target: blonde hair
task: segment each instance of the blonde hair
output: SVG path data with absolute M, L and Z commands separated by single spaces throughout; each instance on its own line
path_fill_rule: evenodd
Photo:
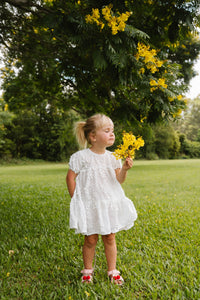
M 103 114 L 96 114 L 88 118 L 85 122 L 83 121 L 77 122 L 75 125 L 75 133 L 78 143 L 82 148 L 86 148 L 88 144 L 91 144 L 89 135 L 90 135 L 91 132 L 94 133 L 99 129 L 103 127 L 108 124 L 113 124 L 112 120 L 110 118 Z

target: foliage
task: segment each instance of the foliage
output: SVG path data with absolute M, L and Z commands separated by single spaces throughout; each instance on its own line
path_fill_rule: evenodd
M 180 148 L 180 144 L 178 135 L 174 130 L 172 127 L 163 125 L 159 125 L 161 126 L 157 126 L 154 128 L 155 136 L 155 151 L 158 156 L 165 159 L 168 158 L 174 158 L 178 157 Z
M 184 134 L 180 134 L 179 138 L 181 145 L 180 152 L 181 154 L 185 154 L 187 157 L 194 158 L 199 158 L 200 156 L 200 142 L 196 141 L 192 141 L 188 140 Z
M 6 140 L 7 130 L 6 126 L 12 123 L 13 114 L 8 111 L 8 106 L 3 99 L 0 99 L 0 157 L 2 152 L 6 153 L 7 151 L 7 145 L 5 141 Z
M 71 124 L 76 120 L 76 116 L 72 113 L 68 113 L 56 110 L 46 108 L 39 105 L 33 110 L 25 110 L 20 112 L 14 116 L 11 124 L 5 126 L 7 133 L 4 139 L 4 147 L 0 151 L 0 156 L 3 157 L 10 156 L 16 158 L 20 158 L 25 157 L 35 159 L 42 159 L 52 161 L 59 161 L 65 159 L 70 156 L 71 153 L 77 150 L 77 146 Z
M 179 110 L 185 107 L 184 101 L 177 98 L 183 93 L 189 80 L 193 75 L 192 66 L 199 53 L 200 45 L 194 33 L 194 26 L 198 26 L 198 1 L 118 1 L 111 4 L 106 1 L 54 1 L 2 0 L 0 6 L 0 12 L 3 25 L 0 30 L 1 42 L 6 46 L 6 69 L 2 71 L 5 77 L 4 82 L 5 98 L 10 110 L 19 109 L 25 106 L 31 107 L 38 104 L 47 98 L 49 103 L 65 109 L 73 109 L 85 117 L 97 112 L 103 112 L 110 115 L 114 120 L 130 121 L 134 124 L 139 123 L 141 119 L 145 118 L 146 122 L 155 122 L 156 120 L 174 118 Z M 142 57 L 139 47 L 144 49 Z
M 191 100 L 187 99 L 188 104 L 188 108 L 187 109 L 184 113 L 182 117 L 178 122 L 174 124 L 174 128 L 180 132 L 181 133 L 185 134 L 188 140 L 195 141 L 199 140 L 198 139 L 198 134 L 200 126 L 200 95 L 195 98 L 196 99 Z
M 54 161 L 62 161 L 69 157 L 74 151 L 78 150 L 78 148 L 73 131 L 73 124 L 79 117 L 71 112 L 64 112 L 57 110 L 48 110 L 38 105 L 37 109 L 31 110 L 31 109 L 22 111 L 17 114 L 13 115 L 6 111 L 0 112 L 0 116 L 9 113 L 10 117 L 8 118 L 9 122 L 4 121 L 2 129 L 1 140 L 0 157 L 5 159 L 18 158 L 23 158 L 40 159 Z M 169 124 L 159 124 L 152 126 L 146 124 L 142 126 L 132 126 L 132 124 L 124 126 L 120 123 L 115 123 L 115 132 L 116 138 L 115 145 L 109 148 L 111 152 L 116 149 L 117 145 L 121 144 L 121 137 L 125 128 L 129 132 L 132 130 L 137 137 L 142 136 L 145 142 L 144 147 L 140 148 L 135 154 L 136 159 L 153 159 L 164 158 L 191 157 L 200 157 L 200 150 L 199 152 L 200 143 L 198 139 L 199 130 L 194 141 L 190 141 L 185 134 L 181 133 L 173 123 Z M 188 129 L 192 126 L 187 123 Z
M 70 201 L 65 182 L 67 169 L 65 164 L 44 164 L 20 166 L 0 167 L 1 186 L 0 193 L 0 222 L 1 232 L 0 255 L 0 277 L 1 299 L 8 299 L 108 299 L 200 299 L 199 280 L 199 202 L 200 160 L 179 160 L 177 161 L 158 161 L 154 162 L 134 161 L 134 167 L 129 172 L 124 187 L 126 194 L 134 203 L 138 212 L 138 218 L 133 229 L 117 233 L 118 257 L 117 265 L 125 280 L 125 286 L 121 288 L 110 284 L 106 272 L 106 263 L 103 246 L 100 238 L 97 246 L 94 285 L 82 285 L 80 281 L 82 265 L 82 247 L 83 239 L 81 235 L 75 235 L 73 231 L 69 229 L 69 205 Z
M 84 0 L 80 1 L 20 0 L 3 0 L 0 4 L 0 16 L 2 21 L 0 29 L 0 42 L 4 47 L 5 67 L 1 69 L 4 93 L 3 99 L 6 110 L 1 114 L 10 118 L 12 111 L 15 116 L 11 123 L 5 123 L 1 136 L 0 156 L 8 155 L 18 157 L 40 158 L 51 160 L 62 160 L 78 148 L 72 135 L 72 126 L 74 119 L 85 117 L 97 112 L 103 112 L 110 116 L 120 129 L 132 131 L 137 135 L 143 135 L 145 142 L 145 147 L 135 156 L 144 158 L 157 157 L 176 157 L 179 145 L 174 133 L 171 134 L 169 145 L 165 146 L 166 153 L 160 150 L 161 146 L 156 140 L 159 131 L 151 128 L 152 124 L 158 121 L 176 119 L 180 118 L 181 112 L 186 106 L 185 100 L 182 96 L 194 74 L 192 67 L 200 50 L 200 44 L 195 29 L 199 27 L 199 1 L 138 1 L 116 1 L 112 3 L 105 1 Z M 191 125 L 188 139 L 198 139 L 198 125 Z M 77 112 L 72 116 L 71 111 Z

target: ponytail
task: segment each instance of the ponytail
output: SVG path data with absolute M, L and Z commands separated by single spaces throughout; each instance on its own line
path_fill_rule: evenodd
M 75 126 L 75 133 L 78 143 L 82 148 L 86 148 L 87 144 L 87 139 L 85 135 L 85 131 L 84 128 L 86 124 L 87 123 L 83 121 L 81 122 L 77 122 Z

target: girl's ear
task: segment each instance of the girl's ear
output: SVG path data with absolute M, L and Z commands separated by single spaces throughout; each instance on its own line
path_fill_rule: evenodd
M 90 132 L 89 137 L 89 141 L 90 139 L 91 144 L 95 142 L 96 142 L 96 134 L 94 132 Z

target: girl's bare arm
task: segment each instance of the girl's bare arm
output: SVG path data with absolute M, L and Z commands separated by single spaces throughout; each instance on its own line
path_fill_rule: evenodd
M 77 174 L 73 171 L 70 169 L 69 169 L 66 177 L 66 181 L 69 193 L 72 199 L 75 190 L 76 184 L 76 180 L 75 180 L 77 176 Z
M 116 174 L 116 177 L 120 184 L 122 184 L 125 180 L 127 175 L 127 171 L 133 166 L 133 161 L 132 159 L 128 157 L 128 159 L 127 157 L 121 169 L 120 168 L 115 170 Z

